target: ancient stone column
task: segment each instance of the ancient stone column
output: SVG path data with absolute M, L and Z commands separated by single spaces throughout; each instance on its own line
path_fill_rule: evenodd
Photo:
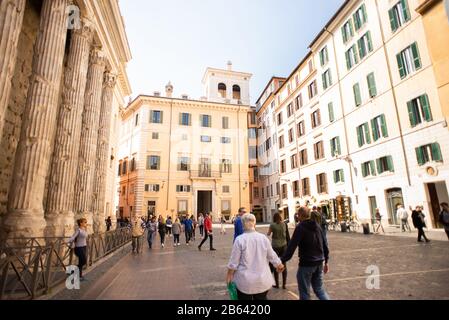
M 116 75 L 109 72 L 105 72 L 100 115 L 98 135 L 96 159 L 94 184 L 94 188 L 92 200 L 92 205 L 94 233 L 102 233 L 106 231 L 105 218 L 105 201 L 106 183 L 108 163 L 110 130 L 111 124 L 111 116 L 113 95 L 116 82 Z
M 19 36 L 21 31 L 25 7 L 25 0 L 1 0 L 0 5 L 0 86 L 0 136 L 3 132 L 3 127 L 7 108 L 9 101 L 11 86 L 11 82 L 14 74 Z
M 74 202 L 75 216 L 77 219 L 82 217 L 88 219 L 88 231 L 92 233 L 93 220 L 92 211 L 92 198 L 96 158 L 97 143 L 101 104 L 103 81 L 105 66 L 105 60 L 104 53 L 98 49 L 93 49 L 91 54 L 86 87 L 84 109 L 82 119 L 82 125 L 77 175 L 75 187 L 75 197 Z
M 39 31 L 34 52 L 33 68 L 22 125 L 21 135 L 17 150 L 13 178 L 9 195 L 7 216 L 4 222 L 4 228 L 9 237 L 19 237 L 42 236 L 45 226 L 43 198 L 44 200 L 45 182 L 49 169 L 58 108 L 58 99 L 60 88 L 67 31 L 67 17 L 65 13 L 68 0 L 44 0 L 42 7 Z
M 80 29 L 73 29 L 65 74 L 62 98 L 57 125 L 47 199 L 46 217 L 47 225 L 46 236 L 66 236 L 73 232 L 74 218 L 73 208 L 76 173 L 78 164 L 81 132 L 81 127 L 90 51 L 92 42 L 93 34 L 92 24 L 87 20 L 83 20 Z

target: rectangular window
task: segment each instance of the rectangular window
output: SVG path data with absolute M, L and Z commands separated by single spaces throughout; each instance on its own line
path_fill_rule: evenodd
M 163 122 L 163 111 L 153 110 L 151 110 L 150 113 L 150 120 L 149 122 L 153 124 L 162 124 Z
M 278 181 L 276 184 L 276 195 L 279 196 L 280 194 L 280 184 Z
M 255 128 L 249 128 L 248 131 L 248 138 L 251 139 L 257 139 L 257 129 Z
M 354 36 L 354 30 L 353 26 L 352 19 L 349 19 L 343 26 L 341 30 L 342 31 L 342 35 L 343 41 L 345 44 Z
M 325 90 L 331 86 L 332 85 L 332 81 L 331 70 L 329 69 L 322 74 L 323 90 Z
M 326 65 L 329 61 L 328 49 L 326 45 L 319 53 L 320 61 L 321 66 L 322 66 Z
M 325 173 L 323 173 L 316 176 L 317 180 L 317 189 L 319 194 L 324 194 L 328 193 L 327 176 Z
M 229 137 L 221 137 L 221 143 L 224 144 L 230 144 L 231 142 L 231 138 Z
M 271 192 L 270 193 L 272 198 L 274 195 L 273 184 L 270 185 L 270 190 Z
M 331 101 L 328 105 L 328 108 L 329 120 L 331 123 L 335 121 L 335 117 L 334 112 L 333 104 Z
M 302 184 L 303 196 L 310 196 L 311 193 L 310 186 L 309 178 L 305 178 L 301 180 Z
M 160 170 L 160 156 L 148 156 L 147 159 L 147 170 Z
M 121 161 L 118 166 L 118 176 L 121 176 L 122 165 Z
M 430 144 L 416 148 L 416 153 L 417 157 L 418 165 L 421 166 L 432 161 L 435 162 L 443 162 L 440 145 L 437 143 L 432 143 L 434 144 Z
M 277 116 L 277 124 L 280 125 L 284 122 L 283 121 L 282 112 L 280 112 Z
M 305 123 L 306 122 L 302 121 L 297 124 L 297 133 L 298 137 L 302 137 L 303 136 L 306 134 L 305 129 Z
M 367 14 L 365 4 L 364 4 L 354 13 L 353 17 L 354 21 L 355 29 L 358 30 L 367 22 Z
M 187 213 L 188 211 L 188 200 L 178 200 L 178 212 L 177 210 L 178 215 L 182 215 Z
M 301 93 L 297 96 L 296 101 L 297 111 L 298 109 L 303 107 L 303 100 L 302 93 Z
M 148 192 L 159 192 L 160 188 L 161 187 L 157 184 L 146 184 L 145 187 L 145 191 Z
M 344 174 L 344 170 L 342 169 L 338 170 L 337 170 L 333 172 L 334 174 L 334 183 L 343 183 L 345 181 Z
M 357 83 L 353 86 L 353 90 L 355 102 L 356 107 L 360 106 L 362 103 L 362 101 L 360 87 L 359 83 Z
M 220 172 L 223 173 L 232 173 L 232 165 L 231 160 L 227 159 L 221 159 L 220 164 Z
M 345 53 L 346 59 L 347 70 L 349 70 L 359 62 L 357 52 L 356 46 L 355 44 Z
M 336 137 L 330 140 L 331 152 L 331 156 L 334 157 L 341 155 L 340 137 Z
M 375 161 L 368 161 L 364 163 L 363 163 L 361 168 L 362 170 L 362 176 L 365 178 L 371 176 L 376 176 L 376 174 Z
M 288 197 L 287 186 L 286 184 L 282 184 L 282 199 L 287 199 Z
M 253 189 L 254 193 L 254 198 L 259 198 L 259 189 L 260 188 L 256 187 Z
M 201 142 L 206 143 L 210 143 L 211 141 L 211 136 L 201 136 Z
M 230 186 L 228 186 L 224 185 L 226 186 L 222 186 L 222 193 L 230 193 Z
M 200 115 L 200 123 L 201 127 L 211 128 L 209 127 L 211 127 L 211 116 L 209 115 Z
M 303 166 L 308 164 L 308 156 L 307 149 L 302 149 L 304 150 L 301 150 L 299 154 L 300 158 L 300 165 Z
M 310 85 L 309 83 L 308 89 L 309 95 L 309 99 L 313 99 L 318 93 L 316 80 L 314 80 Z
M 222 200 L 221 205 L 221 214 L 227 216 L 229 216 L 231 213 L 231 201 L 229 200 Z
M 229 129 L 229 117 L 222 117 L 222 129 Z
M 286 162 L 285 160 L 281 160 L 280 163 L 280 171 L 281 173 L 285 173 L 286 171 Z
M 377 91 L 375 79 L 374 73 L 370 73 L 367 77 L 367 81 L 369 90 L 369 95 L 372 99 L 373 98 L 376 96 L 377 96 Z
M 187 113 L 180 113 L 179 116 L 179 124 L 183 126 L 191 126 L 191 114 Z
M 297 158 L 297 154 L 295 154 L 291 156 L 290 160 L 291 164 L 291 168 L 292 170 L 297 168 L 298 167 Z
M 290 118 L 294 113 L 293 105 L 291 102 L 287 107 L 287 117 Z
M 373 140 L 376 141 L 383 137 L 385 138 L 388 137 L 388 131 L 385 116 L 383 114 L 371 120 L 371 121 Z
M 159 138 L 159 133 L 157 132 L 153 132 L 152 135 L 152 139 L 154 140 L 158 140 Z
M 359 39 L 357 43 L 358 44 L 359 56 L 360 60 L 361 60 L 367 56 L 368 54 L 369 53 L 373 51 L 373 47 L 371 35 L 370 31 L 369 31 Z
M 292 143 L 294 140 L 294 128 L 290 128 L 292 129 L 289 129 L 288 135 L 289 143 Z
M 178 160 L 177 170 L 180 171 L 189 171 L 190 169 L 190 158 L 188 157 L 179 157 Z
M 397 55 L 397 59 L 398 67 L 401 79 L 403 79 L 412 73 L 422 68 L 421 60 L 417 44 L 416 42 L 411 45 L 402 51 Z
M 408 110 L 410 122 L 412 127 L 414 127 L 423 122 L 423 121 L 430 122 L 433 120 L 430 106 L 428 96 L 429 95 L 425 94 L 412 100 L 407 103 Z
M 294 181 L 293 184 L 293 196 L 296 198 L 300 197 L 300 182 L 298 181 Z
M 257 147 L 255 146 L 250 146 L 248 147 L 249 153 L 249 159 L 257 159 Z
M 136 169 L 136 162 L 135 158 L 132 158 L 131 161 L 130 168 L 131 172 L 134 172 Z
M 314 144 L 314 150 L 315 160 L 319 160 L 324 158 L 324 152 L 323 141 L 317 142 L 319 143 Z
M 376 160 L 377 170 L 378 174 L 381 174 L 387 172 L 394 172 L 394 167 L 393 160 L 392 156 L 385 156 L 387 157 L 383 157 Z
M 191 191 L 191 186 L 189 185 L 177 185 L 176 188 L 176 192 L 181 193 L 187 193 Z
M 279 137 L 279 147 L 280 149 L 284 148 L 284 137 L 283 135 Z
M 128 171 L 127 170 L 128 160 L 124 160 L 122 164 L 122 175 L 128 174 L 127 173 Z
M 391 28 L 393 33 L 395 32 L 403 25 L 407 22 L 410 21 L 411 17 L 407 0 L 401 0 L 394 6 L 389 10 L 389 15 Z
M 366 144 L 370 144 L 371 142 L 371 137 L 369 129 L 369 124 L 367 123 L 365 123 L 356 128 L 357 132 L 358 144 L 359 147 L 361 147 Z
M 320 111 L 319 109 L 314 112 L 313 112 L 311 116 L 312 128 L 315 128 L 321 125 L 321 120 Z
M 265 190 L 262 186 L 261 191 L 261 195 L 262 199 L 265 199 Z

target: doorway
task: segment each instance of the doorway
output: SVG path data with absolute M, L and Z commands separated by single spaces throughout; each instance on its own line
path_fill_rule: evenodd
M 399 204 L 401 204 L 405 207 L 401 188 L 392 188 L 394 189 L 390 189 L 386 190 L 386 196 L 387 204 L 389 219 L 389 224 L 392 225 L 399 225 L 399 222 L 396 215 L 396 211 Z
M 203 214 L 212 212 L 212 191 L 198 191 L 197 200 L 197 216 L 199 213 L 203 213 Z
M 378 208 L 377 205 L 377 201 L 375 196 L 371 196 L 369 197 L 369 201 L 370 211 L 371 221 L 373 225 L 376 223 L 376 209 Z
M 440 228 L 442 227 L 439 222 L 440 203 L 445 202 L 449 202 L 448 199 L 449 199 L 448 192 L 445 182 L 438 182 L 434 183 L 430 183 L 426 184 L 428 193 L 429 210 L 431 210 L 430 214 L 432 218 L 432 224 L 434 228 Z

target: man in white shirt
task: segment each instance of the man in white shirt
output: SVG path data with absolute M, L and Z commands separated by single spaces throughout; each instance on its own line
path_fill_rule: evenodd
M 401 203 L 399 206 L 398 204 L 397 215 L 397 219 L 400 221 L 401 231 L 404 232 L 408 231 L 411 232 L 411 229 L 408 222 L 408 218 L 409 216 L 407 211 Z

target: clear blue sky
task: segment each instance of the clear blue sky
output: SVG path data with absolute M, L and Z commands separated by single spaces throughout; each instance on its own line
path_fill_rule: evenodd
M 252 73 L 251 90 L 251 100 L 253 105 L 271 76 L 288 76 L 307 52 L 307 47 L 343 2 L 343 0 L 182 0 L 121 0 L 120 4 L 133 57 L 128 66 L 128 73 L 133 92 L 133 98 L 140 94 L 152 94 L 155 90 L 164 93 L 165 86 L 170 80 L 174 86 L 174 95 L 178 97 L 184 93 L 195 99 L 203 96 L 201 81 L 206 67 L 225 68 L 228 60 L 232 60 L 234 70 Z

